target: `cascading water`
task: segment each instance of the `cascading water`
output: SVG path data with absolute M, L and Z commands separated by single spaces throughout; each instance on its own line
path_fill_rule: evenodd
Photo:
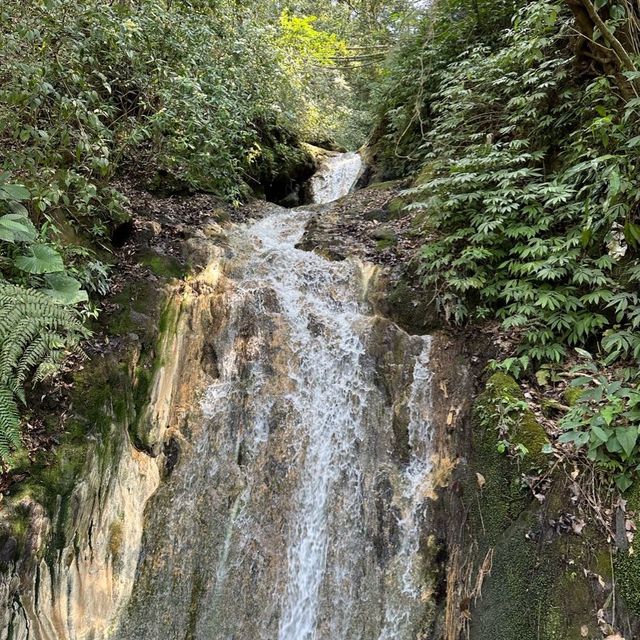
M 324 204 L 332 202 L 348 194 L 358 180 L 363 168 L 362 158 L 359 153 L 352 152 L 328 157 L 310 181 L 310 189 L 312 201 L 317 204 Z
M 409 337 L 393 324 L 374 315 L 363 297 L 363 274 L 355 261 L 330 262 L 316 254 L 295 249 L 311 213 L 282 210 L 231 235 L 226 287 L 219 301 L 220 325 L 213 342 L 218 377 L 202 402 L 205 421 L 186 434 L 179 465 L 151 503 L 133 597 L 114 638 L 146 640 L 412 640 L 424 631 L 425 600 L 421 545 L 430 467 L 430 338 Z M 351 188 L 356 174 L 338 171 L 333 192 Z M 398 432 L 406 433 L 405 454 L 398 454 Z

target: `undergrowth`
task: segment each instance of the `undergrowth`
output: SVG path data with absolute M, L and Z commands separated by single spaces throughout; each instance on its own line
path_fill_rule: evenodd
M 585 389 L 581 401 L 559 422 L 566 432 L 562 439 L 584 449 L 603 468 L 615 473 L 623 490 L 640 467 L 638 394 L 640 354 L 640 231 L 638 162 L 640 145 L 639 100 L 633 89 L 639 73 L 623 67 L 617 75 L 581 71 L 575 46 L 576 24 L 566 5 L 540 0 L 514 12 L 511 26 L 496 34 L 478 32 L 471 46 L 455 45 L 456 55 L 452 55 L 450 38 L 443 38 L 456 22 L 446 3 L 431 17 L 423 44 L 411 60 L 435 71 L 406 90 L 417 103 L 406 127 L 388 126 L 384 148 L 407 149 L 419 179 L 407 193 L 425 242 L 416 259 L 424 286 L 453 324 L 498 318 L 504 331 L 517 337 L 517 350 L 498 367 L 516 375 L 530 375 L 543 366 L 561 367 L 577 350 L 588 357 L 588 377 L 578 378 Z M 627 6 L 603 3 L 598 8 L 609 13 L 608 28 L 621 30 Z
M 6 0 L 0 4 L 0 235 L 0 292 L 12 291 L 21 304 L 22 322 L 42 323 L 37 335 L 28 332 L 18 342 L 13 328 L 0 329 L 0 352 L 13 354 L 0 367 L 0 462 L 6 462 L 9 450 L 17 446 L 17 406 L 24 400 L 23 387 L 33 384 L 42 376 L 26 374 L 39 369 L 39 362 L 56 363 L 87 333 L 75 323 L 97 313 L 96 299 L 108 292 L 110 238 L 114 230 L 130 216 L 128 203 L 114 179 L 126 174 L 162 192 L 209 192 L 237 204 L 277 178 L 311 162 L 301 140 L 321 140 L 336 144 L 359 144 L 364 133 L 350 122 L 356 106 L 353 88 L 335 63 L 337 56 L 348 60 L 349 21 L 340 24 L 340 35 L 330 32 L 331 19 L 319 25 L 317 17 L 284 11 L 281 3 L 194 0 L 122 2 L 103 0 Z M 23 355 L 33 365 L 25 368 L 18 363 Z

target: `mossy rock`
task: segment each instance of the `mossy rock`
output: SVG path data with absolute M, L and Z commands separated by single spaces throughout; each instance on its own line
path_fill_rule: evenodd
M 475 567 L 481 566 L 487 554 L 492 554 L 491 575 L 484 580 L 482 593 L 471 613 L 470 640 L 579 640 L 584 626 L 589 630 L 589 637 L 599 637 L 594 614 L 595 588 L 585 574 L 585 570 L 596 571 L 607 545 L 594 528 L 587 527 L 581 536 L 558 532 L 550 523 L 572 509 L 564 474 L 560 472 L 551 475 L 552 488 L 541 504 L 521 482 L 521 473 L 547 464 L 541 449 L 547 439 L 544 430 L 529 410 L 524 410 L 511 435 L 513 443 L 522 443 L 532 453 L 518 464 L 497 451 L 497 425 L 491 426 L 488 416 L 495 414 L 491 407 L 504 407 L 505 403 L 522 403 L 525 397 L 516 381 L 505 373 L 495 373 L 488 381 L 485 389 L 476 402 L 473 424 L 473 447 L 464 489 L 472 540 L 468 548 L 476 548 Z M 481 488 L 476 474 L 483 476 Z
M 386 301 L 387 310 L 386 314 L 407 332 L 416 335 L 424 335 L 440 328 L 443 324 L 441 316 L 429 292 L 415 285 L 415 275 L 411 270 L 407 270 L 403 276 L 398 280 L 388 294 Z
M 426 184 L 432 180 L 435 176 L 435 171 L 433 163 L 425 163 L 418 174 L 414 180 L 414 186 L 422 186 Z
M 640 617 L 640 553 L 632 546 L 628 549 L 617 553 L 614 565 L 614 571 L 618 587 L 619 593 L 623 598 L 630 612 Z M 627 494 L 627 509 L 636 514 L 635 522 L 636 527 L 640 528 L 640 482 L 636 481 Z
M 399 219 L 405 216 L 409 212 L 405 209 L 411 202 L 409 199 L 403 196 L 400 196 L 393 199 L 388 203 L 387 208 L 390 213 L 391 219 Z
M 143 252 L 138 256 L 139 262 L 147 267 L 157 276 L 166 279 L 179 279 L 184 278 L 187 274 L 187 269 L 174 257 L 161 254 L 150 249 Z
M 114 336 L 125 336 L 129 334 L 135 334 L 141 339 L 144 348 L 152 346 L 156 335 L 164 301 L 166 297 L 164 293 L 158 291 L 158 283 L 144 279 L 130 282 L 111 300 L 118 306 L 115 311 L 103 317 L 100 321 L 107 335 Z
M 546 432 L 533 413 L 529 408 L 525 408 L 520 411 L 520 415 L 513 426 L 509 435 L 512 444 L 524 446 L 528 452 L 523 463 L 529 469 L 546 466 L 548 459 L 542 450 L 549 442 Z M 489 429 L 493 426 L 496 434 L 499 424 L 491 425 L 491 420 L 483 416 L 491 416 L 494 412 L 493 407 L 518 406 L 526 402 L 524 395 L 515 379 L 501 371 L 492 375 L 487 383 L 485 392 L 480 399 L 477 407 L 482 424 Z
M 393 228 L 385 226 L 379 226 L 371 231 L 369 235 L 372 239 L 376 241 L 376 246 L 378 250 L 382 251 L 390 248 L 396 245 L 398 241 L 398 237 Z
M 568 386 L 565 390 L 563 394 L 563 398 L 568 407 L 572 407 L 576 405 L 580 399 L 584 391 L 584 389 L 577 387 Z
M 67 421 L 65 432 L 59 445 L 54 450 L 40 452 L 34 461 L 25 460 L 23 470 L 16 466 L 15 473 L 26 472 L 26 480 L 13 486 L 9 495 L 11 502 L 18 503 L 26 497 L 41 504 L 51 516 L 56 512 L 63 518 L 66 507 L 66 503 L 87 463 L 90 449 L 95 457 L 93 464 L 98 464 L 102 467 L 114 465 L 117 461 L 122 438 L 126 433 L 127 424 L 131 417 L 133 390 L 131 376 L 120 359 L 137 358 L 137 346 L 131 345 L 114 354 L 94 358 L 84 369 L 75 373 L 71 402 L 72 415 Z M 114 425 L 123 425 L 120 437 L 114 431 Z
M 54 554 L 66 544 L 66 528 L 74 508 L 71 503 L 72 495 L 80 477 L 92 470 L 104 475 L 118 464 L 121 454 L 129 439 L 129 431 L 135 428 L 146 402 L 151 379 L 157 368 L 159 335 L 172 323 L 168 317 L 165 292 L 154 283 L 144 280 L 131 282 L 113 299 L 118 309 L 115 314 L 103 314 L 93 328 L 110 336 L 111 340 L 104 353 L 96 355 L 74 374 L 70 402 L 70 413 L 59 445 L 53 450 L 39 452 L 33 461 L 24 456 L 15 460 L 14 474 L 25 474 L 26 479 L 12 486 L 4 504 L 9 522 L 19 521 L 19 505 L 26 501 L 39 503 L 54 521 L 53 542 L 48 545 L 48 554 Z
M 367 186 L 367 189 L 382 191 L 389 190 L 399 189 L 405 184 L 405 180 L 389 180 L 387 181 L 373 182 Z

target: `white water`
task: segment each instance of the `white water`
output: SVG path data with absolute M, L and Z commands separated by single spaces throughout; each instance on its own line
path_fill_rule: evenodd
M 352 152 L 328 157 L 315 175 L 311 178 L 310 186 L 312 201 L 317 204 L 325 204 L 335 201 L 351 192 L 362 172 L 363 165 L 362 158 L 358 153 Z
M 226 319 L 215 348 L 219 375 L 201 404 L 211 425 L 194 445 L 194 456 L 183 464 L 164 506 L 158 530 L 147 533 L 157 548 L 166 548 L 165 538 L 175 539 L 174 550 L 160 561 L 149 552 L 133 609 L 118 638 L 142 640 L 356 640 L 413 640 L 420 634 L 425 602 L 420 545 L 430 467 L 431 407 L 430 338 L 409 338 L 388 322 L 381 337 L 375 332 L 380 323 L 362 297 L 362 273 L 355 261 L 331 262 L 314 253 L 296 250 L 311 212 L 283 210 L 234 233 L 229 240 L 232 255 Z M 393 458 L 393 410 L 405 405 L 410 452 L 408 462 Z M 353 187 L 355 162 L 351 154 L 327 180 L 324 195 Z M 379 381 L 391 369 L 398 390 Z M 197 580 L 199 604 L 194 610 L 194 589 L 187 582 Z M 383 337 L 388 353 L 376 346 Z M 242 449 L 242 466 L 235 465 Z
M 361 472 L 358 466 L 356 446 L 366 438 L 368 401 L 375 401 L 370 372 L 362 366 L 368 320 L 366 306 L 359 302 L 359 273 L 354 263 L 330 262 L 315 254 L 294 249 L 302 236 L 309 213 L 287 212 L 262 220 L 245 231 L 243 239 L 251 244 L 252 251 L 238 295 L 253 295 L 264 287 L 276 293 L 289 333 L 289 345 L 297 357 L 288 371 L 295 388 L 286 397 L 295 409 L 297 446 L 301 469 L 288 545 L 286 589 L 279 625 L 278 640 L 342 639 L 349 626 L 348 619 L 342 627 L 339 619 L 352 604 L 348 587 L 350 566 L 327 567 L 330 544 L 338 558 L 345 552 L 340 539 L 331 539 L 332 509 L 356 510 L 363 498 Z M 430 445 L 431 374 L 429 370 L 430 339 L 426 336 L 422 350 L 415 362 L 409 400 L 409 442 L 413 455 L 400 477 L 401 496 L 400 544 L 387 578 L 394 582 L 397 590 L 388 597 L 380 640 L 408 640 L 423 603 L 421 567 L 418 557 L 425 491 L 431 468 Z M 344 592 L 333 593 L 329 609 L 336 618 L 328 623 L 333 635 L 318 634 L 318 616 L 322 603 L 321 591 L 323 582 L 334 571 L 341 569 Z M 204 408 L 211 412 L 211 401 L 216 395 L 214 387 Z M 263 443 L 267 438 L 260 427 L 255 437 Z M 348 537 L 352 532 L 342 531 L 338 535 Z
M 402 533 L 400 547 L 393 564 L 396 582 L 399 587 L 388 600 L 385 612 L 385 623 L 378 640 L 396 640 L 400 638 L 410 638 L 411 624 L 430 594 L 423 592 L 424 584 L 422 573 L 425 569 L 419 557 L 421 525 L 425 516 L 425 499 L 431 488 L 430 481 L 432 468 L 431 455 L 432 426 L 430 421 L 431 403 L 432 373 L 429 368 L 431 349 L 431 338 L 426 336 L 422 352 L 415 363 L 409 402 L 409 444 L 412 452 L 410 462 L 401 479 L 403 487 L 401 500 L 402 517 L 400 524 Z
M 289 346 L 299 359 L 289 372 L 294 386 L 288 397 L 296 415 L 297 454 L 303 459 L 299 486 L 295 496 L 296 510 L 289 535 L 287 586 L 278 633 L 279 640 L 307 640 L 315 637 L 322 579 L 325 575 L 329 542 L 330 495 L 340 492 L 355 503 L 359 490 L 358 475 L 354 457 L 354 443 L 362 439 L 362 411 L 370 390 L 360 366 L 364 346 L 355 326 L 362 318 L 358 297 L 356 270 L 354 266 L 327 262 L 317 255 L 296 250 L 294 246 L 301 238 L 306 216 L 299 213 L 288 213 L 262 221 L 247 232 L 258 251 L 248 269 L 252 276 L 247 286 L 267 286 L 276 293 L 289 330 Z

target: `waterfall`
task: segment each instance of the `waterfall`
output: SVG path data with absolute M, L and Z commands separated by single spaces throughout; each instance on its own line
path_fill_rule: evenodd
M 328 157 L 310 181 L 310 188 L 312 201 L 317 204 L 323 204 L 332 202 L 348 194 L 352 190 L 363 169 L 362 157 L 357 153 L 352 152 Z
M 421 544 L 430 466 L 431 374 L 429 368 L 430 338 L 409 336 L 390 322 L 374 315 L 363 295 L 363 276 L 357 261 L 331 262 L 314 253 L 296 250 L 311 212 L 281 210 L 230 234 L 226 286 L 220 300 L 219 325 L 212 339 L 218 377 L 201 401 L 203 420 L 186 435 L 180 463 L 150 505 L 133 598 L 114 637 L 123 640 L 412 640 L 424 631 L 425 599 Z M 357 175 L 352 154 L 335 164 L 336 173 L 325 175 L 324 195 L 351 188 Z M 405 453 L 398 453 L 398 430 L 406 434 Z M 339 188 L 327 176 L 334 175 Z

